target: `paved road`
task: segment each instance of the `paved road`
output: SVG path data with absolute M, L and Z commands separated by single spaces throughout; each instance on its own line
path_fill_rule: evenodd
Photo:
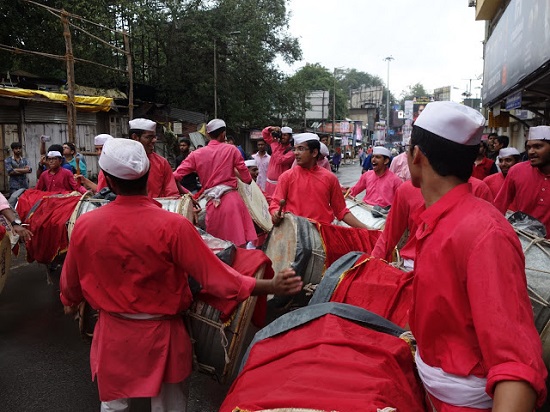
M 96 384 L 91 382 L 89 362 L 89 344 L 80 337 L 76 323 L 69 317 L 64 315 L 62 306 L 59 300 L 58 276 L 54 276 L 54 285 L 47 285 L 45 266 L 36 263 L 30 264 L 25 263 L 23 250 L 22 256 L 14 260 L 4 289 L 0 296 L 0 410 L 15 412 L 76 412 L 99 411 L 98 394 Z M 228 389 L 228 385 L 220 385 L 210 376 L 194 372 L 191 383 L 189 412 L 216 412 Z M 355 165 L 342 165 L 337 175 L 344 186 L 349 186 L 356 182 L 360 175 L 360 166 Z M 148 398 L 134 402 L 132 411 L 150 411 Z

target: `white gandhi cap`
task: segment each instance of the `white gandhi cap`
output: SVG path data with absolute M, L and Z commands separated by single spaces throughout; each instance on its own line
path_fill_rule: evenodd
M 219 119 L 213 119 L 207 124 L 206 129 L 207 133 L 210 133 L 223 127 L 226 127 L 226 123 L 223 120 Z
M 443 138 L 459 144 L 472 146 L 480 144 L 482 132 L 485 125 L 485 119 L 481 113 L 467 106 L 448 101 L 429 102 L 413 124 Z
M 329 156 L 329 150 L 327 146 L 323 143 L 321 141 L 320 145 L 321 145 L 320 153 L 324 156 Z
M 293 132 L 292 128 L 288 127 L 289 126 L 285 126 L 281 128 L 281 133 L 288 134 L 292 134 Z
M 252 159 L 251 160 L 247 160 L 245 161 L 245 165 L 248 167 L 257 167 L 257 163 L 256 160 Z
M 520 154 L 520 153 L 516 148 L 510 147 L 511 148 L 506 148 L 500 149 L 499 154 L 498 156 L 501 158 L 511 156 L 519 156 Z
M 146 174 L 149 169 L 149 160 L 142 144 L 134 140 L 119 138 L 107 140 L 103 147 L 101 155 L 99 159 L 99 166 L 106 172 L 121 179 L 130 180 L 134 180 L 139 178 Z
M 529 133 L 528 140 L 550 140 L 550 126 L 535 126 L 537 127 L 533 127 L 529 128 Z
M 47 153 L 47 157 L 62 157 L 61 153 L 58 151 L 50 151 Z
M 320 140 L 318 135 L 314 133 L 306 132 L 308 133 L 303 133 L 297 134 L 293 136 L 294 142 L 295 144 L 299 144 L 303 143 L 307 141 L 314 140 L 318 141 Z
M 388 157 L 391 157 L 391 153 L 390 150 L 382 146 L 377 146 L 373 148 L 373 150 L 372 154 L 375 155 L 380 155 Z
M 94 137 L 94 145 L 96 146 L 100 146 L 104 145 L 106 141 L 113 138 L 111 135 L 107 134 L 100 134 Z
M 130 121 L 129 122 L 129 128 L 131 129 L 156 132 L 156 122 L 152 121 L 148 119 L 141 118 L 137 118 Z

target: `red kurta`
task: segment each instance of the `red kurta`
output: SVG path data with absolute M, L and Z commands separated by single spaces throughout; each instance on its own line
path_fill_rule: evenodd
M 160 204 L 145 196 L 118 196 L 115 202 L 80 216 L 74 230 L 60 280 L 61 298 L 64 305 L 75 305 L 85 299 L 95 308 L 100 310 L 100 317 L 95 329 L 91 353 L 91 374 L 97 377 L 101 401 L 107 401 L 120 398 L 157 396 L 162 383 L 176 383 L 185 379 L 191 372 L 191 343 L 181 319 L 165 320 L 127 320 L 108 314 L 115 313 L 174 315 L 188 309 L 192 299 L 188 284 L 188 272 L 203 286 L 202 293 L 218 299 L 218 304 L 209 302 L 224 313 L 231 313 L 238 303 L 249 296 L 255 285 L 255 280 L 240 275 L 217 258 L 206 245 L 190 222 L 180 215 L 162 210 Z
M 300 166 L 291 169 L 281 175 L 270 204 L 269 210 L 271 214 L 278 210 L 280 200 L 285 198 L 286 204 L 284 211 L 314 220 L 320 223 L 330 224 L 335 219 L 342 220 L 349 210 L 346 206 L 339 182 L 333 173 L 316 165 L 311 169 L 307 169 Z
M 514 209 L 528 214 L 539 220 L 545 225 L 547 233 L 547 238 L 550 238 L 550 175 L 545 175 L 537 168 L 531 166 L 529 162 L 523 162 L 515 165 L 510 168 L 504 183 L 495 200 L 495 206 L 504 214 L 513 202 L 515 204 Z
M 155 153 L 152 153 L 147 156 L 150 162 L 150 168 L 147 187 L 149 197 L 153 198 L 168 197 L 179 197 L 180 195 L 173 176 L 171 166 L 165 158 Z M 98 183 L 96 191 L 98 192 L 103 188 L 108 186 L 101 170 L 98 179 Z
M 86 189 L 80 185 L 78 183 L 74 178 L 73 174 L 68 170 L 61 167 L 54 173 L 48 170 L 41 174 L 36 186 L 36 189 L 55 193 L 62 193 L 74 191 L 78 191 L 81 193 L 85 193 Z
M 360 179 L 350 191 L 351 196 L 355 197 L 363 191 L 366 191 L 363 201 L 370 205 L 378 205 L 384 207 L 392 205 L 397 188 L 403 183 L 402 180 L 389 170 L 380 176 L 377 175 L 373 170 L 369 170 L 361 175 Z
M 414 295 L 410 318 L 410 325 L 423 360 L 429 366 L 442 368 L 445 372 L 461 376 L 487 377 L 486 393 L 493 396 L 496 383 L 506 380 L 522 380 L 528 382 L 537 393 L 539 406 L 546 396 L 546 368 L 542 360 L 541 342 L 534 324 L 532 308 L 526 291 L 525 263 L 520 241 L 510 225 L 501 215 L 495 213 L 493 206 L 473 197 L 467 184 L 456 186 L 428 209 L 422 208 L 417 211 L 417 254 L 415 264 Z M 436 403 L 438 412 L 465 411 L 471 409 Z M 497 257 L 489 251 L 498 251 Z
M 474 164 L 473 168 L 472 177 L 482 180 L 491 174 L 491 170 L 494 164 L 494 161 L 486 157 L 484 157 L 482 161 L 478 164 Z
M 424 199 L 419 188 L 414 187 L 410 181 L 405 182 L 397 189 L 393 204 L 387 217 L 383 232 L 379 238 L 372 253 L 373 256 L 390 261 L 394 249 L 407 229 L 409 229 L 409 236 L 405 245 L 401 248 L 400 252 L 401 258 L 414 260 L 416 255 L 416 238 L 413 234 L 417 231 L 417 226 L 413 216 L 414 212 L 424 205 Z M 493 199 L 488 187 L 484 182 L 474 178 L 470 178 L 469 181 L 472 193 L 477 197 L 485 200 L 491 203 Z
M 255 241 L 257 237 L 252 219 L 240 195 L 235 191 L 237 187 L 237 180 L 234 169 L 238 171 L 243 182 L 250 183 L 252 179 L 239 151 L 235 146 L 211 140 L 207 146 L 191 153 L 178 167 L 172 175 L 179 181 L 184 176 L 193 172 L 197 173 L 204 189 L 209 189 L 219 185 L 225 185 L 235 189 L 223 195 L 220 204 L 216 207 L 212 201 L 207 203 L 206 216 L 206 228 L 207 232 L 218 238 L 230 241 L 239 246 L 244 244 L 248 241 Z
M 272 152 L 267 173 L 267 179 L 277 182 L 282 173 L 290 169 L 295 159 L 290 143 L 284 145 L 275 140 L 271 135 L 268 127 L 263 129 L 262 136 L 266 143 L 270 145 Z M 272 195 L 275 191 L 276 185 L 267 181 L 266 183 L 265 190 L 267 194 Z

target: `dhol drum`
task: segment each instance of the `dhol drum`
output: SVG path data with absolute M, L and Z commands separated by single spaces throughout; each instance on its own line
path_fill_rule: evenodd
M 264 194 L 254 180 L 248 185 L 237 179 L 237 189 L 245 204 L 255 224 L 264 232 L 270 232 L 273 227 L 271 216 L 269 212 L 269 206 Z
M 182 215 L 195 224 L 194 204 L 190 195 L 186 194 L 179 198 L 156 198 L 155 200 L 159 202 L 165 210 Z M 109 201 L 104 199 L 96 199 L 92 198 L 92 194 L 88 192 L 83 195 L 75 208 L 67 224 L 67 228 L 69 239 L 70 239 L 77 219 L 83 214 L 105 205 L 109 203 Z
M 415 349 L 414 341 L 408 333 L 391 322 L 361 308 L 346 304 L 330 302 L 308 306 L 289 313 L 276 320 L 257 333 L 245 356 L 241 371 L 220 408 L 220 412 L 281 410 L 288 411 L 334 411 L 345 412 L 368 411 L 394 411 L 425 412 L 424 392 L 415 372 L 413 353 Z
M 522 245 L 525 254 L 526 274 L 529 297 L 530 297 L 534 314 L 535 325 L 541 337 L 543 348 L 543 355 L 546 366 L 550 369 L 550 241 L 539 237 L 529 232 L 515 228 L 516 232 Z
M 241 360 L 244 349 L 250 342 L 247 338 L 247 331 L 250 325 L 257 298 L 252 296 L 239 305 L 228 321 L 224 322 L 220 320 L 220 312 L 211 306 L 199 300 L 194 301 L 187 313 L 187 321 L 189 334 L 193 343 L 194 353 L 194 361 L 200 371 L 216 375 L 222 383 L 227 382 L 235 377 Z M 255 273 L 255 279 L 263 279 L 265 266 L 261 266 Z
M 273 270 L 277 273 L 289 267 L 293 268 L 302 279 L 304 284 L 304 290 L 293 297 L 280 302 L 280 306 L 305 306 L 309 300 L 312 286 L 316 286 L 321 280 L 324 273 L 326 256 L 321 237 L 315 225 L 307 219 L 286 212 L 284 218 L 280 224 L 272 229 L 264 246 L 264 252 L 271 259 Z
M 346 206 L 355 217 L 364 224 L 371 230 L 383 230 L 385 225 L 386 220 L 385 218 L 375 217 L 372 214 L 372 206 L 367 204 L 362 201 L 355 198 L 346 198 Z M 338 222 L 338 224 L 344 226 L 348 226 L 345 222 Z

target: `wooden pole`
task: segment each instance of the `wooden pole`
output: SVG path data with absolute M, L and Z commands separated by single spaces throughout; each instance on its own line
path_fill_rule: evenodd
M 129 37 L 127 33 L 123 31 L 123 36 L 124 42 L 125 52 L 127 60 L 127 68 L 129 87 L 128 99 L 129 101 L 128 107 L 129 111 L 129 120 L 133 119 L 134 100 L 133 81 L 133 67 L 132 56 L 130 48 Z
M 74 88 L 75 84 L 74 75 L 74 57 L 72 47 L 71 35 L 68 18 L 68 13 L 62 8 L 61 15 L 61 19 L 63 26 L 63 31 L 66 47 L 66 56 L 65 54 L 67 77 L 67 95 L 68 93 L 67 107 L 68 141 L 75 144 L 76 136 L 76 109 L 74 95 Z

